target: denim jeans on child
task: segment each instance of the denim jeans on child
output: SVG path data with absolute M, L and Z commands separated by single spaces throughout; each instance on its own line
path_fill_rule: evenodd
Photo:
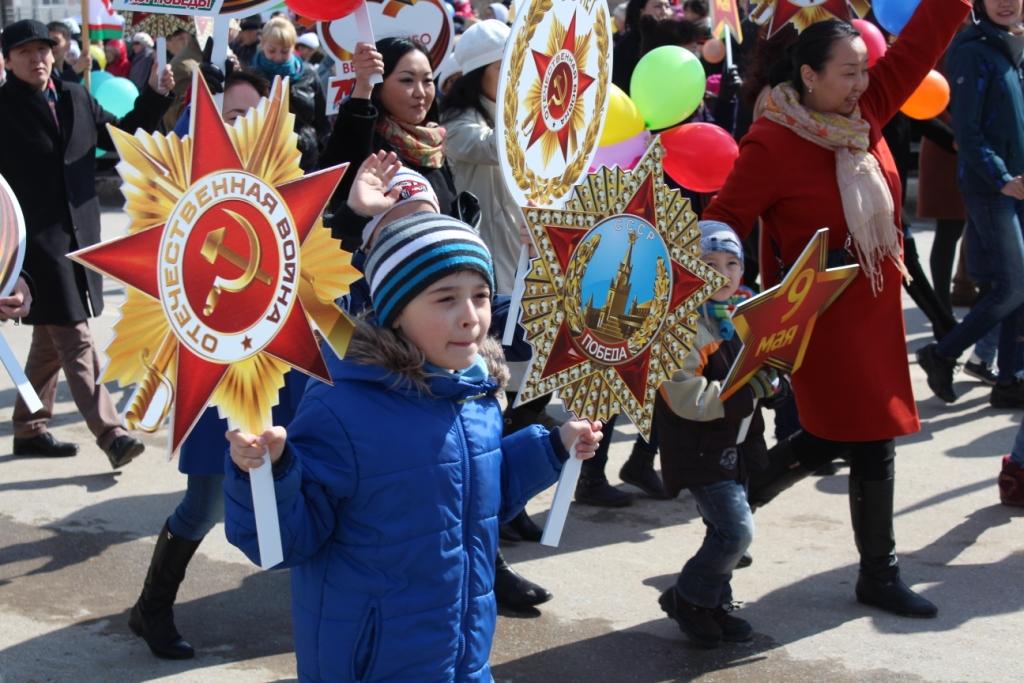
M 994 326 L 1002 322 L 998 353 L 999 379 L 1001 383 L 1012 382 L 1020 368 L 1020 346 L 1018 339 L 1024 317 L 1024 237 L 1022 233 L 1024 203 L 1001 194 L 993 195 L 964 194 L 964 200 L 970 219 L 966 231 L 968 272 L 976 282 L 989 284 L 990 288 L 981 295 L 968 314 L 938 345 L 938 353 L 947 358 L 958 358 L 965 350 L 978 341 Z
M 223 475 L 188 475 L 186 494 L 167 522 L 171 533 L 191 541 L 201 541 L 213 527 L 224 519 L 224 508 Z
M 699 550 L 684 566 L 677 580 L 676 588 L 681 597 L 689 603 L 703 607 L 715 608 L 732 602 L 731 578 L 734 567 L 753 541 L 754 525 L 745 487 L 736 481 L 722 481 L 707 486 L 690 489 L 696 501 L 706 527 L 705 538 Z

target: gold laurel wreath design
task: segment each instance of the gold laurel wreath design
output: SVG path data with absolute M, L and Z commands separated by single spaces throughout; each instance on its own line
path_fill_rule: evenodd
M 651 309 L 645 319 L 643 325 L 628 339 L 628 347 L 631 354 L 637 354 L 645 348 L 651 341 L 664 322 L 668 311 L 671 289 L 671 280 L 663 261 L 659 257 L 654 287 L 654 292 Z
M 582 280 L 596 251 L 600 241 L 600 234 L 587 236 L 577 248 L 576 252 L 571 259 L 564 277 L 566 290 L 565 301 L 565 315 L 567 324 L 574 335 L 582 333 L 585 322 L 582 313 Z
M 529 45 L 537 29 L 553 6 L 555 0 L 541 0 L 531 6 L 524 29 L 516 38 L 509 67 L 510 79 L 505 91 L 504 102 L 505 147 L 516 184 L 525 192 L 530 200 L 539 203 L 547 203 L 568 193 L 586 170 L 589 153 L 597 144 L 603 117 L 595 115 L 589 123 L 583 145 L 579 149 L 578 155 L 559 177 L 546 179 L 539 176 L 527 166 L 525 157 L 526 151 L 517 141 L 517 125 L 519 109 L 519 85 Z M 599 6 L 594 28 L 599 59 L 598 88 L 595 101 L 595 112 L 602 112 L 607 101 L 609 80 L 606 55 L 609 49 L 609 38 L 604 6 Z

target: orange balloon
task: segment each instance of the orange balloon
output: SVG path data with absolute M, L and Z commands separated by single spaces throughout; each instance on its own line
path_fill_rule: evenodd
M 914 92 L 901 107 L 901 112 L 914 119 L 925 120 L 933 118 L 941 114 L 948 106 L 950 99 L 950 89 L 947 80 L 937 71 L 931 70 Z
M 710 64 L 717 64 L 723 61 L 726 55 L 725 45 L 721 40 L 711 39 L 704 43 L 702 50 L 702 54 L 705 61 Z

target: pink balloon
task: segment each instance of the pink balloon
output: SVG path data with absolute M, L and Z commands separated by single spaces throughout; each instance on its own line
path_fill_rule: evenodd
M 867 21 L 860 19 L 855 19 L 850 22 L 859 32 L 867 47 L 868 53 L 868 63 L 869 67 L 873 66 L 881 56 L 885 54 L 887 50 L 887 43 L 881 31 L 873 24 Z
M 633 137 L 621 142 L 598 148 L 589 171 L 593 172 L 602 166 L 610 168 L 618 166 L 624 170 L 631 170 L 643 155 L 647 149 L 651 137 L 649 132 L 645 130 Z

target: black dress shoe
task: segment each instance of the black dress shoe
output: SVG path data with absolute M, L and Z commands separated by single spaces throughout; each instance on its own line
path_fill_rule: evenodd
M 577 503 L 599 507 L 618 508 L 632 505 L 633 498 L 631 494 L 621 491 L 611 485 L 603 475 L 598 477 L 589 478 L 586 474 L 582 474 L 577 484 L 574 497 Z
M 507 525 L 514 529 L 521 540 L 532 542 L 539 542 L 543 534 L 543 529 L 534 522 L 524 509 Z
M 115 438 L 113 442 L 105 449 L 108 459 L 114 470 L 118 469 L 129 463 L 143 452 L 145 448 L 143 442 L 129 435 L 125 434 Z
M 497 603 L 503 607 L 520 610 L 536 606 L 552 599 L 552 595 L 548 590 L 518 574 L 504 559 L 499 550 L 496 558 L 494 592 Z
M 13 450 L 13 455 L 18 456 L 41 457 L 68 457 L 77 455 L 79 448 L 77 444 L 58 441 L 48 431 L 34 437 L 26 438 L 14 437 Z

